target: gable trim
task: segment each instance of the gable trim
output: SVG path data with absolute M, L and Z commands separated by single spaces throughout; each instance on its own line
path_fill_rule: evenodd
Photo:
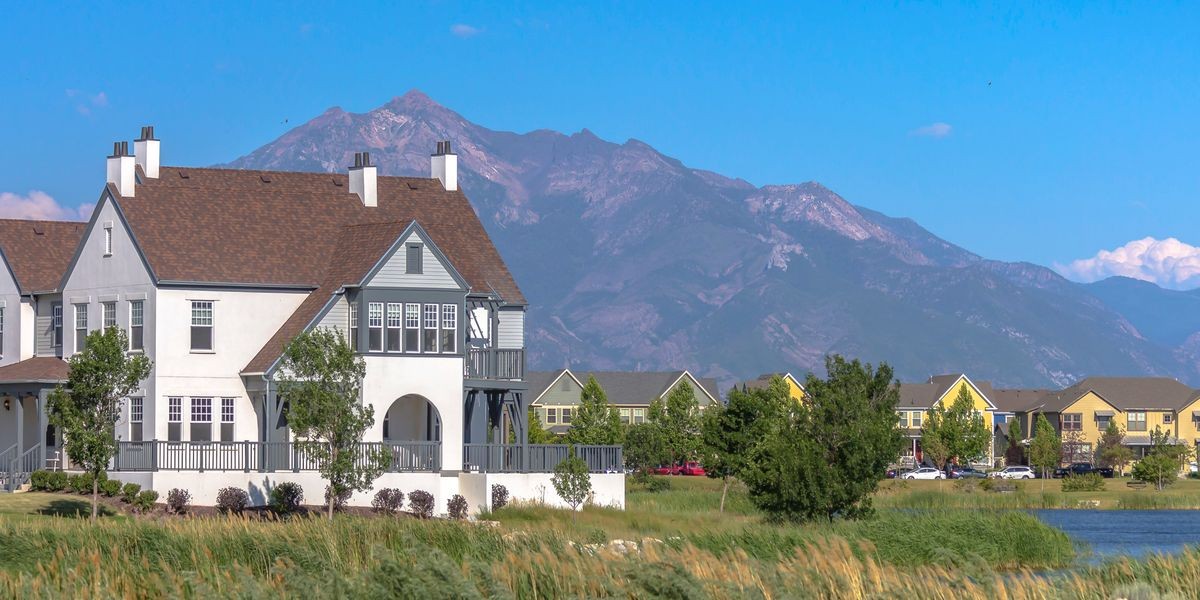
M 363 277 L 359 283 L 360 287 L 366 285 L 401 248 L 406 248 L 406 240 L 415 233 L 440 262 L 446 267 L 447 271 L 462 291 L 470 291 L 470 286 L 454 266 L 442 252 L 416 220 L 413 220 L 400 234 L 391 246 Z
M 562 378 L 565 375 L 569 376 L 573 381 L 582 388 L 585 385 L 568 369 L 563 369 L 561 373 L 556 377 L 532 400 L 530 404 L 533 405 L 537 404 L 545 393 L 552 389 Z
M 315 314 L 305 326 L 301 329 L 300 333 L 308 332 L 313 328 L 314 324 L 319 323 L 332 307 L 344 294 L 344 288 L 340 288 L 331 294 L 329 299 L 325 303 Z M 274 358 L 269 366 L 263 371 L 263 378 L 268 381 L 273 376 L 279 365 L 282 359 L 282 351 L 280 355 Z M 241 373 L 241 375 L 247 375 L 253 373 Z M 286 321 L 280 327 L 286 326 Z M 299 305 L 296 310 L 300 309 Z
M 1080 395 L 1056 412 L 1061 415 L 1069 410 L 1073 406 L 1078 403 L 1081 399 L 1089 394 L 1093 394 L 1103 402 L 1119 413 L 1124 413 L 1128 411 L 1119 408 L 1109 401 L 1098 392 L 1089 388 L 1087 391 Z
M 669 393 L 685 376 L 690 379 L 696 388 L 703 392 L 705 396 L 709 398 L 711 404 L 718 402 L 698 380 L 685 369 L 681 373 L 676 379 L 661 392 L 658 398 L 661 399 Z
M 949 387 L 929 408 L 939 405 L 950 391 L 958 387 L 959 383 L 965 380 L 968 385 L 985 401 L 985 405 L 994 412 L 997 408 L 990 400 L 965 374 L 961 374 Z
M 149 263 L 143 250 L 132 230 L 124 213 L 116 199 L 117 195 L 113 194 L 114 189 L 112 184 L 106 184 L 98 202 L 94 209 L 74 254 L 63 274 L 57 290 L 49 290 L 55 292 L 64 289 L 80 258 L 85 244 L 96 225 L 102 208 L 107 202 L 111 203 L 123 228 L 130 239 L 153 285 L 158 286 L 159 278 Z

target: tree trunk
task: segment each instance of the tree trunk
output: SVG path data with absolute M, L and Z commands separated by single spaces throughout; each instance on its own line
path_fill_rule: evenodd
M 329 488 L 327 502 L 327 516 L 328 520 L 332 521 L 334 512 L 334 505 L 339 492 L 334 488 L 332 478 L 328 487 Z M 336 463 L 338 456 L 338 448 L 332 444 L 330 444 L 331 465 Z
M 92 504 L 91 519 L 93 522 L 97 519 L 98 513 L 98 476 L 93 476 Z
M 723 514 L 729 483 L 728 477 L 723 477 L 724 484 L 720 502 L 719 512 Z

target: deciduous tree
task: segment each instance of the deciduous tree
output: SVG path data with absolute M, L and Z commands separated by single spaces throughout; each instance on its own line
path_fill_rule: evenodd
M 1044 492 L 1044 482 L 1051 471 L 1059 466 L 1061 457 L 1061 439 L 1043 413 L 1039 413 L 1035 424 L 1033 436 L 1028 453 L 1030 464 L 1040 470 L 1042 480 L 1041 487 Z
M 1133 479 L 1155 484 L 1156 489 L 1160 491 L 1175 482 L 1182 467 L 1192 455 L 1192 450 L 1187 444 L 1183 444 L 1171 438 L 1168 432 L 1162 431 L 1157 426 L 1151 434 L 1151 449 L 1142 459 L 1135 464 L 1132 470 Z
M 645 473 L 651 468 L 664 463 L 670 460 L 670 453 L 663 438 L 661 428 L 653 423 L 647 422 L 628 426 L 626 431 L 623 449 L 623 454 L 626 465 Z
M 940 457 L 939 468 L 944 467 L 946 460 L 953 458 L 960 462 L 976 459 L 985 454 L 992 436 L 991 427 L 975 409 L 973 397 L 968 386 L 962 384 L 954 400 L 948 408 L 939 403 L 928 412 L 922 427 L 922 445 L 924 454 L 928 454 L 929 440 L 933 440 L 938 450 L 944 450 L 945 456 Z
M 536 409 L 531 405 L 527 411 L 528 425 L 528 442 L 531 444 L 552 444 L 556 442 L 556 436 L 551 432 L 545 428 Z
M 70 460 L 92 476 L 92 521 L 97 517 L 99 479 L 118 450 L 114 433 L 114 425 L 120 413 L 121 402 L 139 387 L 142 380 L 148 377 L 151 369 L 151 362 L 144 354 L 129 354 L 128 340 L 124 331 L 114 326 L 88 334 L 82 351 L 74 354 L 68 361 L 69 369 L 67 385 L 57 387 L 50 397 L 49 410 L 49 421 L 62 429 L 65 451 Z
M 707 477 L 722 479 L 723 485 L 719 511 L 723 512 L 731 477 L 736 477 L 746 469 L 755 445 L 778 423 L 790 399 L 787 383 L 779 377 L 774 377 L 767 389 L 756 389 L 744 391 L 734 389 L 729 392 L 727 405 L 712 406 L 705 409 L 702 420 L 702 460 Z
M 677 464 L 693 457 L 699 449 L 700 441 L 700 423 L 699 406 L 692 387 L 682 382 L 668 393 L 665 402 L 660 399 L 653 400 L 649 408 L 649 422 L 657 427 L 672 464 Z
M 1124 445 L 1125 434 L 1115 421 L 1110 420 L 1097 445 L 1097 454 L 1099 465 L 1103 467 L 1108 467 L 1119 473 L 1123 472 L 1125 468 L 1133 459 L 1133 451 L 1128 447 Z
M 1016 419 L 1009 422 L 1008 443 L 1005 453 L 1005 463 L 1008 465 L 1017 465 L 1024 464 L 1025 460 L 1025 452 L 1023 444 L 1022 446 L 1023 436 L 1020 421 Z
M 573 520 L 580 505 L 585 502 L 592 490 L 589 471 L 586 461 L 575 455 L 573 447 L 568 458 L 556 466 L 551 480 L 556 492 L 573 510 Z
M 589 377 L 581 392 L 579 404 L 575 411 L 571 426 L 566 435 L 566 442 L 575 445 L 615 445 L 621 443 L 623 429 L 618 409 L 609 404 L 604 391 L 593 376 Z

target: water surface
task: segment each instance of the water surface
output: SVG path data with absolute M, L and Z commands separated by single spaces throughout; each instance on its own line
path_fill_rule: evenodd
M 1163 554 L 1178 553 L 1188 546 L 1200 545 L 1200 510 L 1111 510 L 1048 509 L 1032 511 L 1042 521 L 1065 532 L 1073 541 L 1085 544 L 1092 554 L 1086 557 L 1087 562 L 1097 562 L 1124 555 L 1136 558 L 1155 553 Z

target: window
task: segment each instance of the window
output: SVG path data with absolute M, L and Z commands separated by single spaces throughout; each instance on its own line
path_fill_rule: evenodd
M 143 398 L 139 397 L 132 397 L 129 399 L 130 405 L 130 441 L 143 441 L 143 423 L 144 407 Z
M 1107 429 L 1107 428 L 1110 423 L 1111 419 L 1111 415 L 1101 415 L 1097 414 L 1096 417 L 1096 421 L 1098 429 L 1102 432 Z
M 562 408 L 560 412 L 561 412 L 561 422 L 564 424 L 570 424 L 572 420 L 572 408 Z
M 226 441 L 234 441 L 234 414 L 235 398 L 227 397 L 221 399 L 221 440 Z
M 1064 413 L 1062 416 L 1062 431 L 1082 431 L 1082 413 Z
M 546 408 L 546 424 L 558 424 L 558 408 Z
M 1146 416 L 1146 412 L 1131 412 L 1127 414 L 1127 431 L 1137 431 L 1142 432 L 1147 431 Z
M 104 256 L 112 256 L 113 252 L 113 235 L 112 226 L 111 225 L 104 227 Z
M 409 303 L 405 305 L 405 334 L 404 347 L 407 352 L 420 352 L 420 304 Z
M 911 412 L 911 428 L 921 428 L 922 424 L 923 416 L 923 412 L 919 411 Z
M 130 349 L 133 351 L 140 351 L 144 349 L 144 300 L 135 300 L 130 302 Z
M 642 408 L 635 408 L 632 412 L 632 424 L 640 424 L 645 422 L 646 414 L 646 409 Z
M 442 307 L 442 322 L 441 351 L 444 353 L 453 353 L 456 351 L 457 323 L 457 306 L 453 304 L 444 304 Z
M 102 305 L 102 318 L 103 328 L 116 327 L 117 325 L 116 312 L 116 302 L 104 302 Z
M 439 316 L 437 304 L 424 304 L 424 328 L 423 337 L 424 341 L 423 352 L 434 353 L 438 351 L 438 334 Z
M 359 317 L 358 312 L 358 306 L 354 304 L 351 304 L 349 312 L 349 345 L 352 350 L 357 351 L 358 349 L 358 321 Z
M 1162 421 L 1164 425 L 1169 425 L 1173 424 L 1173 413 L 1164 413 Z
M 403 305 L 399 303 L 387 303 L 387 352 L 400 352 L 402 349 L 403 315 Z
M 86 339 L 88 328 L 88 304 L 74 304 L 75 316 L 75 352 L 82 352 L 86 344 Z
M 384 303 L 372 302 L 368 304 L 368 332 L 369 338 L 368 349 L 371 351 L 383 351 Z
M 213 351 L 213 328 L 214 314 L 212 301 L 191 301 L 191 351 Z
M 168 441 L 181 441 L 182 412 L 182 398 L 178 397 L 170 397 L 168 400 Z
M 908 428 L 908 412 L 904 411 L 898 412 L 898 427 L 902 429 Z
M 628 408 L 620 408 L 620 422 L 623 424 L 628 424 L 630 423 L 632 411 Z
M 52 318 L 54 346 L 60 349 L 63 344 L 63 307 L 61 303 L 54 303 L 52 306 Z
M 191 432 L 190 441 L 212 441 L 212 398 L 191 398 L 191 414 L 190 429 Z
M 1063 443 L 1062 452 L 1065 462 L 1076 463 L 1092 463 L 1091 443 Z
M 422 244 L 408 244 L 406 250 L 406 274 L 423 274 L 422 253 Z

